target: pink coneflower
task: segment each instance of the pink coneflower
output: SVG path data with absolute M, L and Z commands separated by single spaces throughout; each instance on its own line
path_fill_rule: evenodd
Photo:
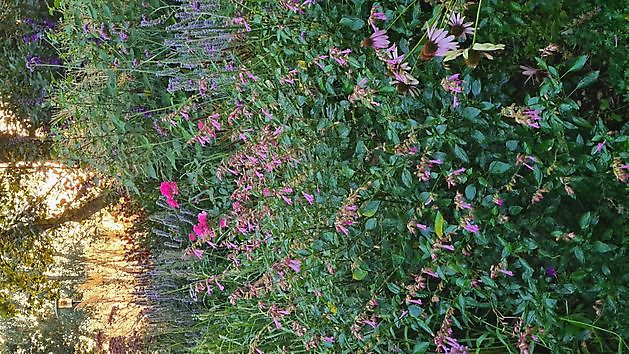
M 387 35 L 385 30 L 380 30 L 374 26 L 374 33 L 363 41 L 363 46 L 367 47 L 371 47 L 375 49 L 387 49 L 390 43 Z
M 428 60 L 436 56 L 443 57 L 448 51 L 458 49 L 458 43 L 454 41 L 455 37 L 454 35 L 449 35 L 446 31 L 433 27 L 427 29 L 427 41 L 424 45 L 421 51 L 420 55 L 424 60 Z
M 527 78 L 524 83 L 525 85 L 530 79 L 534 83 L 538 83 L 540 80 L 540 78 L 545 76 L 548 74 L 544 71 L 536 68 L 521 65 L 519 69 L 522 69 L 522 75 L 526 76 Z
M 458 13 L 453 12 L 450 17 L 448 23 L 450 26 L 450 32 L 456 37 L 465 40 L 467 34 L 472 35 L 474 34 L 473 22 L 464 22 L 465 17 Z

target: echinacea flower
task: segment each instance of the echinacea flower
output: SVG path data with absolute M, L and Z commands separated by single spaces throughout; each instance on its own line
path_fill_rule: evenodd
M 448 32 L 441 29 L 437 29 L 436 27 L 432 27 L 427 29 L 427 41 L 424 45 L 421 51 L 420 55 L 424 60 L 428 60 L 436 56 L 441 57 L 445 56 L 448 51 L 455 50 L 458 48 L 458 43 L 454 41 L 455 37 L 454 35 L 448 35 Z
M 387 49 L 390 43 L 387 35 L 385 30 L 380 30 L 374 26 L 374 33 L 363 41 L 363 45 L 366 47 L 371 47 L 375 49 Z
M 474 34 L 473 22 L 464 22 L 465 16 L 463 16 L 459 13 L 455 13 L 453 12 L 450 17 L 448 23 L 450 26 L 450 32 L 456 37 L 465 40 L 467 34 L 472 35 Z
M 530 79 L 534 83 L 538 83 L 540 80 L 540 78 L 546 76 L 547 74 L 545 71 L 535 68 L 527 66 L 521 65 L 520 68 L 522 70 L 521 74 L 527 77 L 527 78 L 524 83 L 525 85 Z

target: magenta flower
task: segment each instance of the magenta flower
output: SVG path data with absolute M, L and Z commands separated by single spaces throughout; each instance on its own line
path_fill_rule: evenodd
M 456 37 L 465 40 L 467 34 L 472 35 L 474 34 L 473 22 L 464 22 L 465 17 L 458 13 L 453 12 L 450 17 L 448 23 L 450 26 L 450 32 Z
M 167 204 L 173 208 L 178 208 L 179 206 L 178 201 L 173 197 L 179 194 L 177 184 L 176 182 L 163 181 L 160 186 L 160 192 L 166 199 Z
M 374 33 L 363 41 L 363 46 L 367 47 L 371 47 L 375 49 L 387 49 L 390 43 L 385 29 L 384 31 L 379 29 L 374 26 Z
M 556 277 L 557 273 L 556 274 L 556 269 L 552 266 L 548 266 L 546 269 L 546 274 L 550 277 Z
M 449 35 L 446 31 L 433 27 L 427 29 L 427 41 L 424 45 L 421 51 L 420 55 L 424 60 L 428 60 L 436 56 L 443 57 L 448 51 L 458 49 L 458 43 L 454 41 L 455 37 L 454 35 Z

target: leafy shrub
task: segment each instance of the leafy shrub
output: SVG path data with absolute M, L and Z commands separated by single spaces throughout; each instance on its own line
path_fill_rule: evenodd
M 595 28 L 600 22 L 623 31 L 615 1 L 600 6 L 601 15 L 587 16 L 585 6 L 572 6 L 561 1 L 485 2 L 352 1 L 266 1 L 227 6 L 220 2 L 193 0 L 167 5 L 156 2 L 131 2 L 128 6 L 92 5 L 77 0 L 59 3 L 65 30 L 52 36 L 73 68 L 59 85 L 59 140 L 62 153 L 109 170 L 131 189 L 153 200 L 157 180 L 175 218 L 184 208 L 198 217 L 177 226 L 188 234 L 184 253 L 197 279 L 189 284 L 190 295 L 207 311 L 197 316 L 204 333 L 194 352 L 293 351 L 389 352 L 464 351 L 464 347 L 526 352 L 541 347 L 554 352 L 588 345 L 601 351 L 625 348 L 626 279 L 623 260 L 626 255 L 627 125 L 618 119 L 623 91 L 622 50 L 602 40 L 576 47 L 586 35 L 572 20 Z M 438 29 L 460 34 L 456 39 Z M 452 19 L 454 12 L 469 20 Z

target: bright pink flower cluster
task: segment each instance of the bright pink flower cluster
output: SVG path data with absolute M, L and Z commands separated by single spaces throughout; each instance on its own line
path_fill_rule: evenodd
M 179 208 L 179 203 L 174 197 L 179 194 L 178 188 L 176 182 L 168 181 L 163 181 L 160 186 L 160 192 L 166 199 L 167 204 L 173 208 Z

